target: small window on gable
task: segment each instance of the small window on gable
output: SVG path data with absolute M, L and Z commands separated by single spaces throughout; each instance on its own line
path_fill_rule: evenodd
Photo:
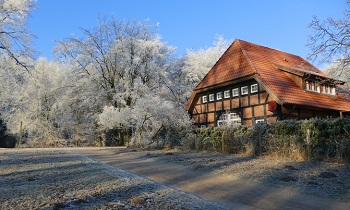
M 258 84 L 255 84 L 251 85 L 251 93 L 254 93 L 258 92 Z
M 232 90 L 232 94 L 234 98 L 235 97 L 239 96 L 239 90 L 240 89 L 236 88 Z
M 222 98 L 222 92 L 219 92 L 215 95 L 217 95 L 217 100 L 221 100 Z
M 209 101 L 214 101 L 214 94 L 210 94 L 209 97 Z
M 224 90 L 224 98 L 229 98 L 230 96 L 230 90 L 226 90 L 225 92 Z
M 207 103 L 207 96 L 202 96 L 202 103 Z
M 241 87 L 241 95 L 245 95 L 248 94 L 248 86 L 243 86 L 245 87 Z

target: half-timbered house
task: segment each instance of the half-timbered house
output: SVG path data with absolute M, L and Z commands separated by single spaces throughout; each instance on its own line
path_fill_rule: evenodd
M 195 127 L 210 127 L 227 125 L 231 126 L 240 125 L 253 125 L 257 123 L 272 123 L 278 120 L 293 119 L 307 119 L 315 117 L 325 118 L 330 117 L 334 118 L 346 115 L 350 112 L 350 92 L 343 87 L 344 82 L 330 77 L 299 56 L 240 40 L 236 39 L 202 80 L 194 89 L 185 109 L 193 118 Z

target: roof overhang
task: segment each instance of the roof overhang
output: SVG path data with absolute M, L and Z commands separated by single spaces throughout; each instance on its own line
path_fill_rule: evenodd
M 341 85 L 345 84 L 345 81 L 340 80 L 329 77 L 323 74 L 318 73 L 312 70 L 313 69 L 307 70 L 302 68 L 298 68 L 273 64 L 274 67 L 282 71 L 299 76 L 305 79 L 311 78 L 321 82 L 321 83 L 324 82 L 335 84 L 341 84 Z

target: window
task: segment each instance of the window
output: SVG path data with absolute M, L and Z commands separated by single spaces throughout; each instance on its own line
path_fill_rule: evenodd
M 263 119 L 257 119 L 256 122 L 256 124 L 261 124 L 265 123 L 265 120 Z
M 235 118 L 240 117 L 235 113 L 230 113 L 230 119 L 237 119 Z
M 215 95 L 217 96 L 217 100 L 221 100 L 222 98 L 222 92 L 219 92 Z
M 254 93 L 258 92 L 258 84 L 255 84 L 251 85 L 251 93 Z
M 231 127 L 235 127 L 241 125 L 241 119 L 237 113 L 231 113 L 228 111 L 225 112 L 227 113 L 223 113 L 219 118 L 217 122 L 218 127 L 228 126 Z
M 336 89 L 334 85 L 331 87 L 331 93 L 332 95 L 336 95 Z
M 225 91 L 224 92 L 224 98 L 229 98 L 230 96 L 230 92 L 231 91 L 227 90 Z
M 210 94 L 209 97 L 209 101 L 214 101 L 214 94 Z
M 307 81 L 306 80 L 305 85 L 306 90 L 313 91 L 317 92 L 318 89 L 317 88 L 318 84 L 316 82 L 312 81 Z
M 201 125 L 201 128 L 206 128 L 206 125 Z
M 207 103 L 207 96 L 202 96 L 202 103 Z
M 315 91 L 319 93 L 320 93 L 320 84 L 318 83 L 316 83 L 316 90 Z
M 323 85 L 322 86 L 322 93 L 333 95 L 336 95 L 336 90 L 334 85 L 325 84 Z
M 330 88 L 328 84 L 324 84 L 322 87 L 322 93 L 330 93 Z
M 236 88 L 232 90 L 232 93 L 233 97 L 239 96 L 239 92 L 238 88 Z
M 241 87 L 241 95 L 245 95 L 248 94 L 248 86 L 243 86 L 245 87 Z

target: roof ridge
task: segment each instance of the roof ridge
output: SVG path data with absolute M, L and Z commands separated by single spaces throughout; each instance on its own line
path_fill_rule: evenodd
M 245 42 L 251 45 L 255 45 L 256 46 L 265 48 L 276 51 L 286 54 L 292 55 L 300 58 L 306 61 L 307 60 L 303 58 L 298 55 L 287 52 L 274 48 L 273 48 L 266 46 L 258 44 L 243 40 L 239 39 L 237 40 L 244 42 Z
M 259 73 L 258 72 L 251 60 L 244 48 L 242 44 L 241 45 L 241 41 L 242 41 L 244 40 L 237 39 L 237 40 L 239 44 L 243 54 L 246 58 L 248 62 L 253 69 L 255 73 Z

